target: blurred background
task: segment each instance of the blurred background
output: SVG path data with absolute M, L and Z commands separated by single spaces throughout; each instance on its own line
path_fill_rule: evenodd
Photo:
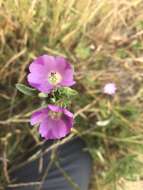
M 38 0 L 0 0 L 0 189 L 4 189 L 5 184 L 10 183 L 9 174 L 9 170 L 20 157 L 26 154 L 27 149 L 32 142 L 31 149 L 40 143 L 36 130 L 29 125 L 29 118 L 33 110 L 38 108 L 41 100 L 25 96 L 18 92 L 15 87 L 15 83 L 22 83 L 27 84 L 26 78 L 29 63 L 38 56 L 44 54 L 63 56 L 69 59 L 74 66 L 75 72 L 75 78 L 77 82 L 75 89 L 80 93 L 72 100 L 72 110 L 75 114 L 75 126 L 79 136 L 84 139 L 87 145 L 86 151 L 90 153 L 94 161 L 90 190 L 138 190 L 143 189 L 142 176 L 143 178 L 143 0 Z M 102 90 L 105 84 L 113 81 L 117 87 L 117 91 L 115 95 L 111 97 L 103 94 Z

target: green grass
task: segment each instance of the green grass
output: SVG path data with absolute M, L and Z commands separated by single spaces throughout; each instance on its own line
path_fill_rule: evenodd
M 143 157 L 143 114 L 142 110 L 143 104 L 143 80 L 142 76 L 143 70 L 142 48 L 143 38 L 142 25 L 143 21 L 142 17 L 143 15 L 142 10 L 143 4 L 142 0 L 124 0 L 116 2 L 113 0 L 103 0 L 99 1 L 87 0 L 44 0 L 40 1 L 36 0 L 0 0 L 0 7 L 0 103 L 1 107 L 0 112 L 0 149 L 1 153 L 0 160 L 0 185 L 2 189 L 6 184 L 11 183 L 9 179 L 9 172 L 16 160 L 21 158 L 21 155 L 26 155 L 29 144 L 33 143 L 32 149 L 40 143 L 36 130 L 36 128 L 29 128 L 29 119 L 33 110 L 38 108 L 41 101 L 36 98 L 27 97 L 16 91 L 15 83 L 22 83 L 27 84 L 26 77 L 28 70 L 28 65 L 35 57 L 45 53 L 53 55 L 59 55 L 67 57 L 75 67 L 75 76 L 77 83 L 75 87 L 79 94 L 73 99 L 72 110 L 75 114 L 75 129 L 78 131 L 72 133 L 81 136 L 87 144 L 87 149 L 95 161 L 91 188 L 94 190 L 109 189 L 111 190 L 118 189 L 118 182 L 123 178 L 130 180 L 140 179 L 143 174 L 143 169 L 142 165 Z M 102 94 L 102 89 L 105 84 L 112 81 L 116 83 L 118 90 L 114 98 L 110 98 Z

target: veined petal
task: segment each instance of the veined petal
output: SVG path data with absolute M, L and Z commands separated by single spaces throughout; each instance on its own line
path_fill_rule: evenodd
M 44 64 L 46 70 L 48 71 L 52 71 L 56 70 L 57 66 L 56 64 L 55 57 L 54 56 L 44 55 L 40 57 Z
M 63 74 L 63 78 L 60 84 L 63 86 L 71 86 L 76 83 L 75 82 L 73 79 L 73 71 L 70 69 L 66 69 L 68 70 L 65 70 Z
M 66 136 L 70 131 L 70 129 L 67 124 L 68 123 L 63 122 L 65 121 L 61 119 L 53 122 L 55 122 L 54 125 L 55 123 L 55 127 L 52 128 L 52 133 L 54 134 L 55 138 L 59 139 Z
M 57 135 L 53 133 L 53 129 L 55 126 L 55 121 L 49 118 L 46 118 L 41 124 L 39 128 L 39 132 L 41 135 L 41 137 L 43 137 L 48 140 L 49 139 L 57 139 Z
M 29 75 L 28 73 L 27 79 L 29 83 L 29 84 L 36 83 L 38 84 L 39 82 L 39 84 L 43 81 L 45 80 L 44 75 L 38 75 L 40 74 L 35 75 L 34 73 L 30 73 Z
M 33 113 L 33 115 L 31 117 L 30 121 L 31 125 L 33 125 L 41 123 L 46 116 L 47 118 L 48 110 L 49 109 L 45 108 L 43 109 L 42 109 Z
M 62 112 L 62 108 L 60 107 L 55 105 L 49 104 L 48 107 L 51 111 L 56 112 Z
M 47 118 L 45 119 L 41 122 L 39 129 L 39 132 L 41 136 L 41 137 L 46 138 L 49 130 L 48 127 L 48 119 Z
M 43 81 L 38 87 L 37 89 L 42 92 L 45 93 L 50 93 L 54 87 L 52 85 L 45 81 Z
M 72 113 L 66 109 L 63 109 L 65 115 L 66 115 L 71 118 L 75 117 L 74 116 L 73 113 Z
M 72 86 L 77 82 L 73 81 L 64 81 L 66 80 L 62 81 L 61 84 L 60 82 L 61 86 L 65 87 L 66 86 Z
M 32 73 L 38 73 L 38 74 L 42 72 L 45 72 L 44 65 L 42 64 L 40 64 L 36 61 L 35 61 L 31 63 L 29 67 L 29 71 Z
M 72 68 L 69 62 L 68 63 L 68 59 L 67 61 L 64 57 L 55 57 L 56 64 L 57 68 L 57 70 L 61 72 L 61 73 L 68 69 L 72 69 Z

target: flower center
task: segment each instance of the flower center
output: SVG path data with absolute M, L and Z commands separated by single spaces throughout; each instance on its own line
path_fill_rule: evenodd
M 53 85 L 57 85 L 61 80 L 62 77 L 61 76 L 58 72 L 53 71 L 49 73 L 48 78 L 49 83 Z
M 61 112 L 57 112 L 49 111 L 48 115 L 49 115 L 51 119 L 57 120 L 61 118 L 62 113 Z

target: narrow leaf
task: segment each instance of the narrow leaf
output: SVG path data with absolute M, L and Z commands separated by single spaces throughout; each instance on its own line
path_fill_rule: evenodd
M 16 86 L 17 90 L 18 90 L 22 93 L 29 96 L 33 96 L 37 95 L 37 91 L 35 89 L 28 87 L 27 86 L 23 84 L 17 83 Z

